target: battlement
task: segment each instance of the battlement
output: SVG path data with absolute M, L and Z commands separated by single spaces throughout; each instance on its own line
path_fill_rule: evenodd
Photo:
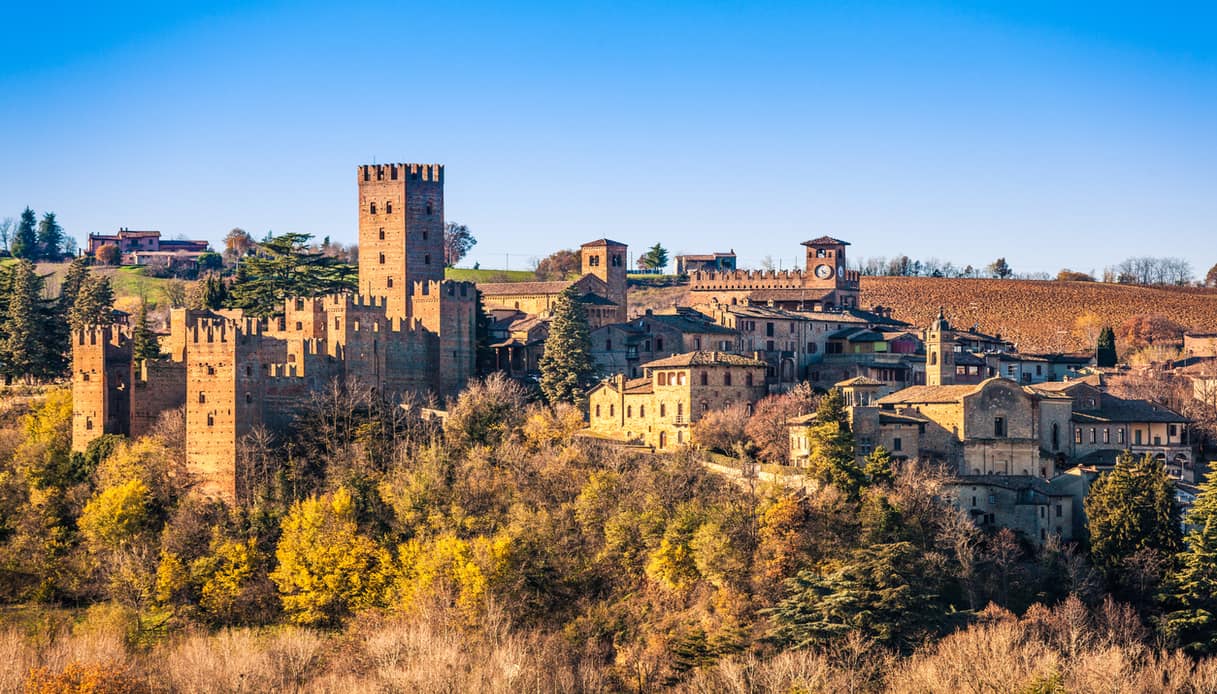
M 690 288 L 694 290 L 703 289 L 794 289 L 803 288 L 810 278 L 806 272 L 801 270 L 737 270 L 731 271 L 709 270 L 698 270 L 690 275 Z
M 431 281 L 416 281 L 411 283 L 411 292 L 413 297 L 430 296 L 441 296 L 467 298 L 475 301 L 477 296 L 476 284 L 468 281 L 447 280 L 439 281 L 429 280 Z
M 443 183 L 443 165 L 439 164 L 396 163 L 392 164 L 384 164 L 362 165 L 358 167 L 358 181 L 362 182 L 377 181 L 422 181 L 436 183 Z
M 117 325 L 109 325 L 107 326 L 90 326 L 74 330 L 73 338 L 74 344 L 82 347 L 101 345 L 106 348 L 131 349 L 131 338 L 127 330 Z
M 327 295 L 325 303 L 330 307 L 358 308 L 377 309 L 383 310 L 386 305 L 385 298 L 381 296 L 351 293 L 344 293 Z

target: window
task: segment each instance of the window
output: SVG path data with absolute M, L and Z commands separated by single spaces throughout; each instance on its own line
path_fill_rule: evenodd
M 1125 444 L 1125 430 L 1121 429 L 1117 429 L 1117 444 Z
M 82 380 L 86 382 L 90 381 L 90 374 L 87 372 L 83 372 L 82 375 Z
M 792 321 L 789 325 L 789 332 L 793 335 L 796 331 L 796 324 Z
M 388 277 L 386 281 L 387 285 L 387 288 L 392 288 L 394 285 L 393 279 L 392 277 Z
M 615 405 L 610 403 L 609 408 L 609 416 L 611 417 L 615 417 Z
M 588 265 L 591 267 L 598 267 L 600 263 L 600 259 L 599 256 L 593 256 L 589 256 L 588 261 Z
M 302 331 L 303 329 L 303 325 L 301 321 L 296 321 L 295 324 L 295 330 L 298 331 Z
M 216 373 L 214 367 L 210 365 L 209 364 L 206 368 L 206 373 L 209 375 L 213 375 Z
M 745 385 L 750 387 L 753 386 L 753 374 L 750 372 L 745 375 Z
M 1090 443 L 1093 444 L 1097 443 L 1097 431 L 1095 427 L 1091 427 L 1089 430 Z
M 1052 426 L 1051 434 L 1052 450 L 1055 451 L 1059 450 L 1059 424 L 1054 422 Z
M 974 494 L 971 498 L 971 503 L 972 507 L 976 507 L 977 505 L 977 498 Z
M 424 254 L 424 264 L 429 266 L 431 262 L 431 258 L 430 254 Z
M 663 337 L 656 337 L 656 351 L 663 351 L 664 347 L 663 346 Z
M 376 204 L 375 202 L 371 202 L 370 205 L 370 214 L 376 215 L 375 214 L 377 213 Z
M 1103 428 L 1103 444 L 1110 444 L 1110 428 Z
M 253 401 L 252 394 L 247 392 L 246 394 L 245 392 L 245 401 L 247 404 L 252 402 Z
M 775 340 L 768 340 L 766 344 L 766 350 L 771 352 L 775 351 Z
M 660 418 L 662 418 L 666 416 L 666 404 L 661 402 L 660 407 L 659 414 Z
M 639 408 L 639 417 L 644 419 L 645 415 L 645 405 L 640 405 Z
M 212 414 L 208 414 L 207 417 L 207 426 L 210 427 L 214 425 L 214 417 Z
M 705 413 L 709 411 L 709 406 L 708 402 L 702 400 L 701 405 L 701 410 L 704 414 Z
M 677 411 L 676 416 L 678 421 L 683 418 L 683 403 L 677 403 Z
M 383 228 L 379 228 L 379 240 L 385 240 L 386 236 L 385 237 L 385 232 Z
M 1055 508 L 1056 517 L 1060 518 L 1063 514 L 1063 509 L 1062 504 L 1058 503 Z
M 1134 431 L 1134 439 L 1135 445 L 1142 445 L 1142 430 L 1138 429 Z
M 994 436 L 1000 438 L 1006 436 L 1006 423 L 1004 417 L 999 416 L 994 418 Z
M 704 371 L 700 373 L 699 381 L 700 385 L 704 386 L 708 386 L 708 373 Z
M 93 422 L 91 418 L 86 418 L 86 430 L 92 431 L 93 427 Z
M 627 405 L 626 412 L 626 417 L 628 418 L 632 418 L 633 414 L 633 409 L 632 405 Z
M 667 376 L 666 372 L 659 372 L 658 377 L 658 385 L 663 386 L 667 385 Z
M 723 385 L 728 386 L 732 385 L 731 380 L 731 373 L 727 370 L 723 375 Z
M 774 322 L 766 322 L 766 337 L 770 337 L 774 336 Z
M 612 349 L 612 340 L 610 339 L 606 339 L 605 344 L 605 350 L 607 351 L 611 351 Z
M 1168 424 L 1168 434 L 1170 437 L 1174 437 L 1178 435 L 1178 426 L 1175 424 Z
M 893 451 L 902 451 L 902 438 L 896 436 L 893 440 Z
M 601 409 L 599 404 L 598 403 L 595 407 L 595 416 L 600 418 L 601 414 Z
M 425 228 L 422 232 L 422 238 L 423 240 L 427 240 L 429 235 L 427 230 Z
M 1082 444 L 1082 428 L 1078 426 L 1075 430 L 1075 434 L 1074 438 L 1075 440 L 1075 444 Z
M 384 253 L 380 253 L 378 257 L 378 261 L 381 265 L 385 264 L 386 260 L 386 256 Z
M 816 343 L 812 342 L 807 342 L 807 352 L 810 354 L 815 354 L 817 351 L 817 347 Z
M 434 210 L 432 201 L 427 201 L 425 210 L 427 216 L 433 215 Z
M 391 214 L 392 212 L 392 205 L 391 201 L 387 201 L 385 205 L 385 213 L 387 214 Z
M 620 267 L 622 264 L 622 256 L 619 254 L 614 254 L 611 258 L 611 262 L 612 266 L 616 267 Z

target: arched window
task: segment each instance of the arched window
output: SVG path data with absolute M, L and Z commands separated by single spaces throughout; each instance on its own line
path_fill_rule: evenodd
M 385 240 L 386 237 L 385 234 L 384 228 L 380 228 L 379 231 L 379 240 Z
M 935 351 L 931 351 L 930 356 L 930 366 L 937 365 L 938 361 L 937 354 Z
M 595 414 L 596 418 L 601 416 L 601 411 L 600 406 L 598 403 L 595 407 Z
M 645 418 L 645 405 L 640 405 L 639 408 L 639 417 L 641 418 Z
M 615 414 L 615 405 L 610 403 L 609 408 L 609 416 L 614 418 Z
M 666 404 L 661 402 L 660 407 L 659 414 L 660 418 L 662 418 L 666 416 Z
M 633 410 L 632 405 L 627 405 L 626 413 L 626 417 L 628 418 L 632 418 L 633 414 Z
M 1051 438 L 1052 450 L 1059 450 L 1059 424 L 1054 422 L 1052 425 Z
M 387 284 L 387 288 L 392 288 L 394 285 L 393 279 L 392 277 L 388 277 L 386 282 Z
M 426 204 L 426 215 L 430 215 L 429 216 L 433 214 L 433 203 L 429 201 Z
M 371 201 L 370 206 L 370 214 L 374 214 L 373 215 L 377 213 L 376 203 Z
M 206 397 L 204 392 L 200 391 L 198 395 L 198 401 L 201 405 L 202 404 L 206 403 Z
M 383 265 L 386 261 L 386 257 L 384 253 L 380 253 L 379 256 L 378 261 L 379 259 L 379 264 Z
M 385 205 L 385 213 L 387 214 L 391 214 L 392 212 L 392 203 L 391 201 L 387 201 Z
M 658 385 L 663 386 L 667 386 L 667 376 L 666 372 L 659 372 L 658 377 Z
M 658 448 L 662 449 L 666 447 L 666 432 L 661 431 L 659 435 L 659 443 Z

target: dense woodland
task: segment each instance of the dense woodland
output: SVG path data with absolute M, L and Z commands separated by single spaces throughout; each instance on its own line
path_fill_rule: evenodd
M 583 416 L 574 408 L 530 403 L 516 384 L 493 378 L 473 385 L 452 404 L 445 428 L 421 419 L 417 403 L 385 403 L 355 384 L 332 388 L 309 405 L 289 438 L 258 431 L 241 443 L 242 473 L 248 501 L 233 509 L 193 494 L 183 465 L 183 415 L 168 412 L 151 435 L 135 441 L 103 436 L 83 454 L 70 453 L 70 393 L 61 389 L 6 399 L 0 455 L 0 597 L 8 604 L 0 637 L 14 656 L 0 668 L 0 689 L 53 691 L 82 680 L 94 691 L 321 690 L 442 688 L 553 691 L 756 690 L 942 690 L 978 677 L 1040 691 L 1134 691 L 1176 691 L 1217 678 L 1217 664 L 1204 659 L 1216 645 L 1217 488 L 1206 486 L 1183 539 L 1170 480 L 1153 462 L 1125 459 L 1087 501 L 1091 537 L 1086 547 L 1050 545 L 1038 552 L 1009 530 L 986 535 L 941 499 L 941 471 L 913 465 L 895 471 L 881 451 L 857 467 L 840 397 L 794 393 L 765 402 L 765 411 L 819 408 L 812 490 L 796 492 L 705 471 L 697 451 L 671 457 L 631 453 L 576 437 Z M 757 425 L 728 444 L 748 458 L 775 442 Z

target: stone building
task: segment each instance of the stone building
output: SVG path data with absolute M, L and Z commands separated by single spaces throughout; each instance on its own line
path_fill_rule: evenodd
M 805 269 L 782 271 L 724 270 L 700 270 L 689 273 L 691 295 L 694 305 L 714 301 L 727 304 L 737 304 L 744 300 L 763 305 L 772 302 L 780 308 L 800 310 L 829 310 L 837 308 L 855 308 L 859 306 L 859 272 L 847 268 L 846 251 L 847 242 L 826 236 L 805 242 Z
M 90 233 L 87 240 L 86 253 L 93 256 L 104 246 L 116 246 L 120 254 L 120 263 L 124 265 L 158 265 L 168 267 L 191 267 L 196 265 L 200 256 L 209 251 L 208 241 L 198 240 L 161 240 L 161 231 L 151 230 L 141 231 L 122 228 L 114 234 L 100 234 Z
M 602 375 L 623 374 L 630 378 L 640 377 L 642 365 L 658 359 L 686 352 L 703 351 L 737 352 L 739 346 L 736 331 L 717 324 L 704 315 L 690 309 L 677 309 L 670 313 L 655 312 L 649 309 L 644 314 L 624 323 L 612 323 L 593 330 L 590 335 L 592 348 L 591 353 L 597 373 Z
M 676 270 L 676 275 L 685 275 L 693 272 L 704 271 L 735 271 L 737 258 L 733 248 L 729 253 L 689 254 L 675 256 Z
M 82 451 L 92 439 L 107 433 L 139 436 L 162 411 L 185 405 L 187 466 L 205 492 L 230 501 L 244 498 L 247 480 L 238 451 L 241 440 L 256 428 L 283 429 L 314 394 L 335 381 L 358 381 L 391 398 L 430 392 L 454 396 L 473 373 L 477 290 L 471 283 L 442 281 L 443 166 L 388 163 L 357 168 L 360 242 L 359 293 L 286 300 L 282 316 L 268 319 L 249 318 L 240 311 L 172 311 L 169 334 L 161 343 L 167 359 L 136 362 L 132 359 L 129 332 L 111 327 L 77 330 L 73 337 L 73 449 Z
M 628 318 L 626 245 L 606 238 L 582 244 L 580 249 L 581 263 L 581 276 L 574 280 L 523 282 L 481 283 L 477 285 L 486 309 L 512 309 L 535 315 L 544 315 L 550 312 L 559 295 L 572 285 L 582 298 L 592 330 L 608 323 L 624 323 Z
M 1043 546 L 1052 535 L 1066 542 L 1077 539 L 1076 522 L 1082 496 L 1077 494 L 1069 480 L 1062 476 L 1049 480 L 1028 476 L 984 476 L 966 475 L 951 479 L 944 484 L 944 496 L 946 501 L 965 513 L 981 528 L 1011 528 L 1038 546 Z
M 691 443 L 691 426 L 707 412 L 742 403 L 749 407 L 765 395 L 765 362 L 738 355 L 711 351 L 701 351 L 681 354 L 643 364 L 643 377 L 632 379 L 619 375 L 602 382 L 589 391 L 589 429 L 595 434 L 608 438 L 647 445 L 657 450 L 667 450 Z

